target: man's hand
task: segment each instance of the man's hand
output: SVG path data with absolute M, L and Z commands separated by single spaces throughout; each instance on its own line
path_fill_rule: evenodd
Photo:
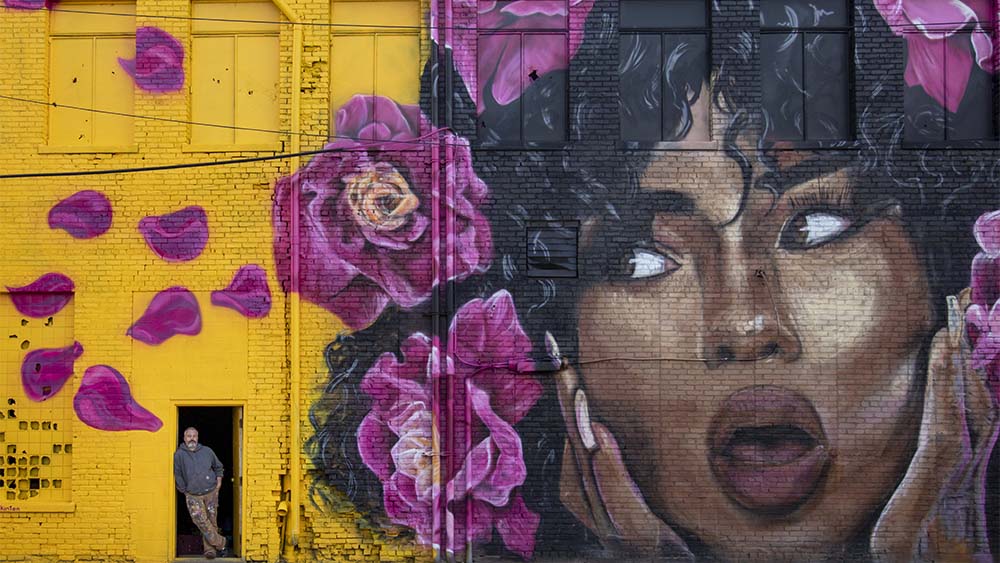
M 213 490 L 218 491 L 221 489 L 222 479 L 221 477 L 217 477 L 215 489 Z

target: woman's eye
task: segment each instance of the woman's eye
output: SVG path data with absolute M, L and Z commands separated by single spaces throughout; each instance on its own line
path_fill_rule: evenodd
M 666 274 L 671 274 L 682 266 L 676 261 L 669 257 L 647 249 L 632 248 L 633 256 L 628 260 L 629 268 L 629 274 L 632 279 L 644 279 Z
M 835 239 L 846 231 L 852 224 L 851 220 L 839 214 L 826 212 L 805 212 L 797 215 L 787 222 L 780 236 L 779 244 L 782 248 L 791 249 L 809 249 L 823 244 Z

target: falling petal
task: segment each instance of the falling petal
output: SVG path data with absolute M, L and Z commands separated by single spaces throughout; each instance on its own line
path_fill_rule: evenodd
M 136 30 L 136 59 L 118 59 L 121 66 L 132 77 L 139 88 L 146 91 L 159 93 L 175 91 L 182 88 L 185 80 L 183 67 L 184 63 L 184 49 L 180 42 L 170 34 L 156 27 L 141 27 Z
M 89 426 L 101 430 L 112 431 L 143 430 L 154 432 L 162 428 L 162 420 L 138 404 L 132 396 L 128 383 L 118 371 L 108 365 L 96 365 L 88 368 L 85 372 L 79 389 L 73 401 L 75 411 L 80 420 Z
M 258 265 L 247 265 L 240 268 L 227 288 L 211 292 L 211 303 L 218 306 L 232 308 L 248 318 L 261 318 L 267 316 L 271 307 L 271 295 L 265 270 Z
M 979 245 L 986 254 L 991 257 L 1000 257 L 1000 210 L 981 215 L 974 224 L 974 235 Z
M 48 3 L 44 0 L 5 0 L 4 4 L 7 8 L 25 10 L 37 10 L 48 7 Z
M 91 190 L 84 190 L 76 193 L 61 201 L 51 208 L 48 215 L 48 223 L 51 229 L 63 229 L 76 239 L 89 239 L 102 235 L 110 228 L 112 220 L 112 209 L 108 198 L 102 193 Z
M 15 307 L 21 314 L 35 318 L 42 318 L 53 315 L 63 309 L 73 297 L 74 283 L 69 277 L 58 273 L 47 273 L 28 285 L 19 287 L 6 286 Z
M 128 329 L 126 334 L 137 340 L 153 345 L 157 345 L 178 334 L 197 335 L 201 329 L 201 318 L 198 303 L 194 295 L 186 288 L 177 286 L 169 288 L 158 293 L 153 299 L 142 316 Z
M 22 386 L 28 398 L 34 401 L 43 401 L 57 394 L 72 375 L 74 363 L 83 353 L 83 348 L 77 341 L 74 344 L 64 348 L 42 349 L 31 351 L 24 358 L 21 369 Z
M 150 248 L 160 257 L 169 261 L 187 261 L 198 257 L 205 247 L 208 238 L 207 215 L 204 209 L 198 206 L 190 206 L 173 213 L 160 216 L 149 216 L 140 220 L 138 227 Z

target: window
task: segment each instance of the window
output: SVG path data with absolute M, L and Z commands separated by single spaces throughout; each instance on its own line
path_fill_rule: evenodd
M 707 92 L 710 71 L 709 8 L 705 0 L 680 0 L 669 2 L 658 0 L 622 0 L 620 4 L 619 97 L 621 135 L 624 141 L 642 143 L 669 142 L 704 142 L 710 140 L 710 96 Z
M 50 49 L 49 82 L 50 101 L 58 105 L 49 108 L 49 146 L 61 149 L 125 149 L 133 144 L 133 118 L 57 106 L 61 105 L 129 114 L 133 113 L 133 80 L 119 65 L 119 59 L 134 59 L 135 41 L 135 3 L 60 3 L 60 11 L 50 11 Z M 124 16 L 99 15 L 103 11 Z M 70 13 L 73 9 L 95 13 Z
M 760 52 L 762 100 L 766 123 L 766 140 L 797 142 L 841 140 L 852 138 L 851 108 L 852 104 L 850 67 L 852 35 L 850 0 L 762 0 L 760 6 L 761 29 Z
M 279 142 L 280 117 L 279 108 L 279 23 L 258 24 L 247 21 L 216 21 L 221 19 L 278 22 L 282 15 L 271 2 L 195 2 L 192 7 L 191 89 L 191 119 L 195 122 L 223 125 L 228 127 L 191 126 L 190 143 L 197 147 L 259 146 L 272 147 Z
M 526 248 L 527 258 L 527 276 L 537 278 L 577 278 L 578 256 L 578 223 L 574 222 L 560 223 L 552 222 L 529 225 L 527 232 Z
M 917 34 L 907 45 L 919 45 L 922 51 L 920 65 L 936 65 L 935 72 L 922 72 L 911 78 L 911 61 L 907 62 L 906 85 L 903 104 L 905 117 L 904 142 L 921 144 L 989 140 L 996 139 L 995 79 L 975 62 L 974 55 L 962 57 L 949 55 L 948 51 L 958 48 L 971 50 L 976 34 L 988 38 L 981 43 L 991 45 L 995 24 L 992 20 L 979 22 L 983 30 L 965 29 L 954 31 L 954 24 L 943 20 L 941 32 L 949 35 L 947 40 L 928 41 L 924 34 L 914 28 L 906 32 Z M 933 30 L 936 22 L 928 22 L 928 27 Z
M 0 504 L 17 510 L 46 511 L 67 511 L 71 500 L 74 406 L 74 379 L 61 379 L 51 365 L 66 358 L 78 358 L 82 351 L 74 341 L 74 303 L 71 299 L 66 307 L 49 317 L 35 318 L 19 313 L 9 294 L 0 297 L 0 323 L 8 337 L 0 349 L 0 361 L 4 374 L 0 381 Z M 21 294 L 22 299 L 30 295 L 43 300 L 51 299 L 51 294 Z M 44 377 L 29 377 L 22 381 L 24 368 L 29 373 L 43 373 Z M 76 371 L 81 372 L 81 360 L 76 360 Z
M 568 7 L 567 1 L 531 0 L 509 1 L 479 0 L 479 15 L 477 23 L 477 105 L 479 112 L 479 141 L 481 145 L 514 146 L 554 144 L 565 141 L 567 134 L 567 79 L 569 62 Z M 516 10 L 505 9 L 512 4 L 517 4 Z
M 420 4 L 416 1 L 337 1 L 332 3 L 331 72 L 331 94 L 330 133 L 334 136 L 337 110 L 355 95 L 383 96 L 403 105 L 418 105 L 420 88 Z M 372 121 L 378 121 L 381 117 L 373 114 L 380 108 L 375 104 L 370 104 Z

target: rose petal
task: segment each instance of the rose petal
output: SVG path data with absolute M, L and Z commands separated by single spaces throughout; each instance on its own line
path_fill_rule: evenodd
M 984 252 L 991 257 L 1000 257 L 1000 210 L 982 214 L 976 221 L 974 225 L 974 235 L 977 242 Z
M 136 29 L 136 57 L 130 60 L 119 58 L 119 64 L 134 79 L 137 86 L 145 91 L 162 93 L 180 90 L 184 84 L 184 49 L 180 42 L 170 34 L 156 27 L 141 27 Z
M 395 472 L 383 488 L 383 502 L 386 514 L 393 523 L 409 527 L 416 530 L 418 541 L 425 544 L 429 543 L 433 530 L 432 504 L 420 502 L 415 495 L 413 479 Z
M 972 366 L 977 369 L 984 369 L 995 361 L 1000 354 L 1000 334 L 995 334 L 992 333 L 981 336 L 972 353 L 971 358 Z
M 508 507 L 496 510 L 495 525 L 506 548 L 526 559 L 531 559 L 535 545 L 537 531 L 540 521 L 540 516 L 528 508 L 520 495 L 516 495 Z
M 6 286 L 14 306 L 21 314 L 35 318 L 42 318 L 56 314 L 66 306 L 73 297 L 74 283 L 69 277 L 58 273 L 47 273 L 28 285 L 19 287 Z
M 452 480 L 463 488 L 461 498 L 467 492 L 473 490 L 483 482 L 494 468 L 494 447 L 491 437 L 486 437 L 475 446 L 466 454 L 463 464 Z
M 396 437 L 383 422 L 379 421 L 374 412 L 370 412 L 363 420 L 357 431 L 357 444 L 362 461 L 384 483 L 393 473 L 394 467 L 390 453 L 390 447 Z
M 992 257 L 984 253 L 978 253 L 973 259 L 970 284 L 971 292 L 970 298 L 973 303 L 977 303 L 987 307 L 1000 298 L 1000 257 Z
M 410 336 L 404 345 L 404 360 L 401 364 L 394 354 L 388 352 L 381 355 L 365 375 L 360 385 L 360 390 L 373 399 L 373 408 L 385 422 L 398 404 L 407 405 L 413 402 L 431 403 L 429 393 L 425 385 L 428 358 L 430 351 L 430 340 L 425 336 L 419 333 Z
M 132 396 L 128 383 L 118 371 L 108 365 L 95 365 L 85 371 L 80 387 L 73 401 L 75 411 L 80 420 L 89 426 L 101 430 L 113 431 L 142 430 L 154 432 L 162 428 L 162 420 L 138 404 Z
M 910 24 L 929 38 L 936 39 L 941 39 L 962 29 L 970 22 L 976 21 L 977 15 L 970 7 L 960 0 L 943 1 L 937 0 L 906 0 L 901 3 L 902 10 Z
M 168 261 L 189 261 L 199 256 L 205 247 L 208 239 L 207 214 L 201 206 L 190 206 L 176 212 L 160 216 L 148 216 L 140 220 L 138 227 L 146 242 L 155 254 Z
M 228 287 L 222 290 L 213 291 L 211 295 L 211 303 L 215 305 L 230 308 L 249 318 L 261 318 L 267 316 L 271 307 L 271 295 L 265 270 L 258 265 L 251 265 L 242 266 L 237 272 Z
M 201 329 L 201 318 L 198 303 L 194 295 L 184 287 L 176 286 L 159 292 L 153 299 L 142 316 L 127 330 L 126 334 L 137 340 L 153 345 L 157 345 L 178 334 L 193 335 L 199 334 Z
M 354 96 L 337 111 L 335 126 L 338 137 L 369 140 L 415 140 L 420 134 L 421 120 L 419 108 L 413 105 L 402 105 L 384 96 L 359 95 Z M 378 136 L 375 130 L 366 130 L 365 127 L 378 126 Z
M 963 37 L 951 38 L 944 41 L 928 39 L 922 35 L 907 34 L 908 52 L 907 65 L 904 77 L 906 84 L 910 86 L 921 86 L 928 95 L 952 113 L 956 112 L 964 95 L 973 63 L 971 54 L 966 45 L 967 41 Z
M 5 7 L 13 9 L 32 10 L 36 10 L 48 7 L 48 2 L 45 0 L 5 0 L 4 3 Z
M 22 386 L 27 397 L 34 401 L 44 401 L 57 394 L 72 375 L 75 361 L 83 354 L 83 347 L 77 342 L 70 346 L 62 348 L 32 350 L 26 355 L 22 363 L 21 372 Z
M 109 200 L 104 194 L 91 190 L 84 190 L 76 193 L 62 200 L 50 209 L 48 216 L 49 227 L 53 229 L 63 229 L 73 237 L 79 239 L 89 239 L 102 235 L 108 231 L 112 222 L 112 208 Z
M 494 413 L 490 405 L 490 397 L 482 390 L 473 385 L 470 388 L 471 403 L 476 414 L 490 432 L 490 439 L 497 448 L 498 452 L 495 458 L 495 465 L 487 480 L 479 484 L 471 495 L 494 506 L 503 506 L 509 502 L 511 493 L 514 488 L 523 484 L 527 475 L 520 438 L 514 428 Z

